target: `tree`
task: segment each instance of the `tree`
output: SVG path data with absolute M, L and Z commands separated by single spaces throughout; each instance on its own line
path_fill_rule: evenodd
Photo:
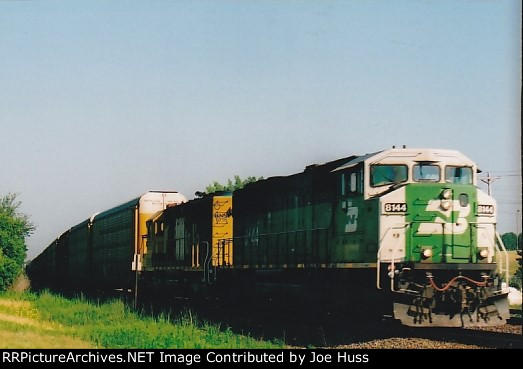
M 510 251 L 519 249 L 519 263 L 520 265 L 515 274 L 510 281 L 510 286 L 515 287 L 520 290 L 522 286 L 522 274 L 521 255 L 521 251 L 522 246 L 521 242 L 522 238 L 521 232 L 518 236 L 512 232 L 507 232 L 509 233 L 504 233 L 501 237 L 506 249 Z
M 239 175 L 234 175 L 234 180 L 228 179 L 226 185 L 221 184 L 217 181 L 213 181 L 213 183 L 207 186 L 204 193 L 199 192 L 195 193 L 199 196 L 203 196 L 206 192 L 208 194 L 221 191 L 232 191 L 243 188 L 246 185 L 263 179 L 263 177 L 257 178 L 253 176 L 248 177 L 243 181 Z
M 516 234 L 512 232 L 507 232 L 509 233 L 504 233 L 501 237 L 504 244 L 507 250 L 516 250 L 518 243 Z M 521 233 L 519 237 L 521 241 Z M 520 246 L 521 248 L 521 243 Z
M 6 290 L 9 287 L 22 271 L 27 250 L 25 240 L 35 229 L 34 225 L 30 222 L 28 216 L 19 212 L 21 202 L 17 200 L 17 193 L 10 193 L 0 198 L 0 291 Z

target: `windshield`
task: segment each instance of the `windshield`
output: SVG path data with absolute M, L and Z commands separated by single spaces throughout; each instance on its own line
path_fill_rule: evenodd
M 461 167 L 447 166 L 445 169 L 445 180 L 447 183 L 466 184 L 472 184 L 472 168 L 468 167 Z
M 421 182 L 439 182 L 440 178 L 440 170 L 439 166 L 432 164 L 417 164 L 413 166 L 413 177 L 414 181 Z
M 408 171 L 406 165 L 372 165 L 370 170 L 371 178 L 371 185 L 375 187 L 404 182 L 407 181 L 408 176 L 407 175 Z

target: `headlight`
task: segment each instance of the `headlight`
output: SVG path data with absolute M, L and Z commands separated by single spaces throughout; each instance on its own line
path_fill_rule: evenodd
M 430 258 L 432 255 L 432 249 L 424 249 L 422 254 L 424 258 Z
M 442 193 L 442 198 L 447 200 L 451 198 L 452 196 L 452 190 L 450 189 L 445 189 Z
M 479 256 L 484 259 L 485 258 L 487 258 L 489 254 L 489 251 L 487 249 L 483 249 L 479 252 Z
M 450 209 L 452 204 L 451 201 L 445 200 L 446 201 L 441 201 L 441 204 L 440 205 L 443 210 L 448 210 Z

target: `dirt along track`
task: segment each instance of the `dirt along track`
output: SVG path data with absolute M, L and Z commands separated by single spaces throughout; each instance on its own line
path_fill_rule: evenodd
M 474 329 L 452 328 L 402 328 L 401 336 L 412 344 L 405 345 L 405 348 L 511 348 L 523 349 L 523 342 L 521 334 L 521 325 L 515 326 L 508 324 L 496 327 L 497 330 L 476 328 Z

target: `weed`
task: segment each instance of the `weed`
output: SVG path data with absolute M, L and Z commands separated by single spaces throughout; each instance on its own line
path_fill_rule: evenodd
M 91 342 L 93 346 L 101 348 L 145 348 L 149 349 L 184 348 L 280 348 L 285 346 L 282 342 L 271 342 L 261 341 L 242 335 L 234 334 L 229 328 L 223 329 L 218 325 L 199 321 L 191 310 L 184 311 L 177 317 L 172 317 L 167 314 L 163 314 L 155 318 L 134 312 L 120 300 L 98 303 L 90 301 L 81 296 L 74 299 L 68 299 L 45 291 L 39 294 L 11 292 L 0 294 L 0 301 L 12 301 L 1 305 L 3 314 L 9 313 L 20 318 L 46 326 L 48 330 L 38 329 L 39 325 L 35 323 L 28 327 L 9 323 L 9 331 L 29 330 L 36 335 L 57 334 L 69 336 L 76 346 L 81 342 Z M 0 321 L 2 327 L 6 326 L 7 318 L 5 322 Z M 55 332 L 50 331 L 49 327 L 56 327 Z M 9 342 L 5 342 L 5 347 L 9 347 Z M 69 342 L 63 339 L 59 342 Z

